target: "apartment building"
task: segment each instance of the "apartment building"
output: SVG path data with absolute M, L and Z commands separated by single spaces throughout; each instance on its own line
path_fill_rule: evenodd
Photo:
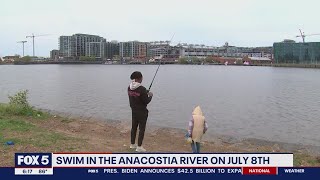
M 120 42 L 119 45 L 119 54 L 121 58 L 128 60 L 139 60 L 146 59 L 147 57 L 147 47 L 148 43 L 144 42 L 134 41 L 130 41 L 128 42 Z
M 82 34 L 75 34 L 71 36 L 60 36 L 59 41 L 59 47 L 60 55 L 63 57 L 72 58 L 77 59 L 82 56 L 86 56 L 86 50 L 90 50 L 91 47 L 93 49 L 92 54 L 98 53 L 98 49 L 97 48 L 99 45 L 95 43 L 99 43 L 104 40 L 103 39 L 102 37 L 96 35 Z M 88 48 L 87 43 L 92 43 Z M 88 53 L 91 54 L 91 53 L 92 52 Z

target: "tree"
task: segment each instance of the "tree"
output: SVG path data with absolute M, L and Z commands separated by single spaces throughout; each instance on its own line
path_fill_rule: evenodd
M 97 58 L 94 57 L 86 56 L 80 56 L 80 61 L 93 61 Z
M 242 59 L 238 59 L 237 61 L 236 59 L 236 64 L 242 65 L 243 64 L 243 60 Z
M 208 56 L 203 60 L 207 63 L 213 63 L 213 59 L 214 61 L 213 57 L 209 56 Z
M 19 59 L 23 60 L 22 61 L 30 62 L 32 59 L 30 56 L 25 56 Z
M 112 59 L 113 60 L 118 61 L 122 58 L 118 55 L 114 55 Z
M 184 58 L 179 58 L 178 63 L 181 64 L 188 64 L 188 62 L 187 58 L 186 58 L 182 57 Z
M 192 57 L 191 60 L 192 63 L 195 64 L 201 64 L 201 62 L 202 62 L 200 58 L 196 57 Z
M 24 57 L 14 59 L 15 61 L 28 62 L 29 62 L 33 59 L 29 56 L 24 56 Z
M 213 58 L 212 56 L 213 62 L 218 64 L 222 63 L 221 60 L 221 58 L 216 56 L 214 56 Z

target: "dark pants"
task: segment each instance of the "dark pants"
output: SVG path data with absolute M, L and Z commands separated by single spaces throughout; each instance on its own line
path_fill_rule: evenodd
M 197 142 L 192 141 L 191 146 L 193 153 L 200 153 L 200 144 L 201 143 Z
M 148 116 L 148 110 L 132 110 L 132 121 L 131 138 L 131 144 L 135 144 L 136 135 L 138 126 L 139 126 L 138 147 L 139 146 L 141 146 L 144 138 L 144 136 L 146 125 L 147 120 Z

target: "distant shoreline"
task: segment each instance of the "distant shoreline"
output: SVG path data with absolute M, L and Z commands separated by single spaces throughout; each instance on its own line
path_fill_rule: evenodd
M 156 62 L 154 63 L 149 63 L 145 64 L 138 62 L 134 62 L 122 64 L 118 63 L 109 64 L 105 64 L 105 61 L 38 61 L 24 62 L 18 61 L 20 62 L 8 63 L 0 64 L 1 65 L 33 65 L 52 64 L 84 64 L 86 65 L 91 64 L 110 65 L 156 65 L 160 64 Z M 320 64 L 252 64 L 248 65 L 238 64 L 229 64 L 226 66 L 258 66 L 275 67 L 279 67 L 298 68 L 320 68 Z M 176 62 L 161 62 L 161 64 L 165 64 L 168 65 L 172 64 L 177 65 L 223 65 L 225 64 L 217 63 L 210 63 L 200 64 L 202 63 L 194 64 L 180 64 Z

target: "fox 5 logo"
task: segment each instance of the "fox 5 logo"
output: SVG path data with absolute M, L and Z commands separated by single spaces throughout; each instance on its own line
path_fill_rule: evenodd
M 15 156 L 15 167 L 52 167 L 52 154 L 50 153 L 16 153 Z

